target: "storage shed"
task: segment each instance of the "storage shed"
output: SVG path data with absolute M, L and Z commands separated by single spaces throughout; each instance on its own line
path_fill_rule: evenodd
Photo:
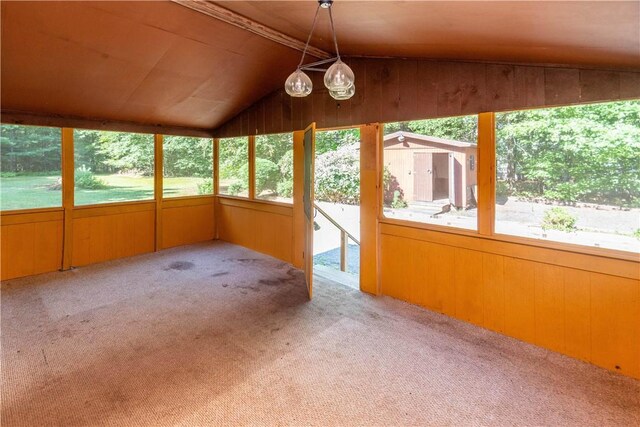
M 384 136 L 384 162 L 392 176 L 396 178 L 404 194 L 405 202 L 429 202 L 446 200 L 457 208 L 476 207 L 476 196 L 477 174 L 476 160 L 477 156 L 477 144 L 466 142 L 445 139 L 408 132 L 399 131 Z

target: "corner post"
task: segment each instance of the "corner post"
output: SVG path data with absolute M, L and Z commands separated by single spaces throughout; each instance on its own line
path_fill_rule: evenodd
M 62 199 L 64 212 L 63 233 L 63 243 L 62 270 L 69 270 L 72 266 L 73 225 L 74 190 L 75 186 L 74 159 L 74 128 L 62 128 Z
M 478 219 L 478 234 L 490 236 L 494 234 L 495 220 L 495 197 L 496 175 L 496 152 L 495 129 L 495 114 L 491 112 L 486 113 L 480 113 L 478 117 Z

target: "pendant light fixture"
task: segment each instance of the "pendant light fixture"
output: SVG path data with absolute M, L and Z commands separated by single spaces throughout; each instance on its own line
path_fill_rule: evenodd
M 304 97 L 310 94 L 313 88 L 312 82 L 310 78 L 304 71 L 314 71 L 325 72 L 324 79 L 324 83 L 328 90 L 331 97 L 337 100 L 345 100 L 351 98 L 355 93 L 355 77 L 353 72 L 348 65 L 343 62 L 340 57 L 331 9 L 333 0 L 318 0 L 318 5 L 312 26 L 302 56 L 301 60 L 296 70 L 287 79 L 285 83 L 285 89 L 288 94 L 293 97 Z M 322 60 L 309 64 L 303 65 L 304 60 L 311 38 L 317 22 L 318 14 L 321 8 L 329 10 L 328 11 L 336 54 L 336 57 Z M 321 65 L 333 63 L 328 69 L 319 68 Z

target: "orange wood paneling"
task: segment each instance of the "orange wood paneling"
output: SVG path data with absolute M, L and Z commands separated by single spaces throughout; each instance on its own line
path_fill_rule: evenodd
M 94 216 L 89 214 L 89 210 L 73 220 L 73 243 L 72 266 L 79 266 L 146 253 L 154 251 L 155 239 L 155 210 L 143 210 Z M 93 209 L 103 209 L 101 206 Z
M 50 221 L 30 222 L 19 222 L 5 225 L 3 217 L 3 224 L 0 228 L 1 271 L 0 279 L 5 280 L 59 270 L 62 265 L 62 251 L 63 223 L 62 219 Z
M 260 201 L 253 201 L 219 197 L 217 209 L 217 223 L 219 239 L 246 247 L 253 250 L 266 254 L 290 263 L 293 261 L 293 207 L 285 205 Z
M 482 253 L 482 274 L 483 296 L 484 313 L 483 322 L 485 327 L 494 331 L 504 333 L 505 296 L 504 275 L 504 257 L 492 254 Z
M 546 264 L 536 263 L 534 269 L 535 293 L 535 343 L 543 347 L 560 352 L 565 352 L 565 300 L 563 268 Z
M 456 248 L 454 258 L 454 272 L 456 303 L 456 317 L 471 323 L 479 325 L 483 325 L 483 317 L 482 260 L 482 253 L 466 249 Z
M 591 343 L 592 361 L 601 366 L 640 378 L 640 285 L 637 281 L 599 274 L 590 274 L 591 292 Z
M 565 339 L 565 347 L 564 351 L 569 355 L 573 357 L 589 361 L 591 354 L 591 315 L 590 311 L 591 307 L 591 298 L 590 273 L 586 271 L 563 268 L 565 297 L 564 311 Z
M 214 239 L 215 235 L 214 200 L 212 197 L 203 201 L 207 203 L 188 206 L 181 206 L 171 207 L 171 203 L 165 200 L 162 212 L 162 249 L 176 246 L 190 244 Z
M 488 246 L 468 242 L 476 237 L 456 235 L 448 244 L 442 244 L 437 233 L 416 229 L 400 231 L 411 227 L 381 227 L 380 243 L 381 290 L 383 294 L 441 312 L 527 342 L 569 355 L 630 376 L 640 378 L 640 279 L 619 277 L 628 273 L 625 269 L 617 270 L 620 260 L 603 258 L 600 262 L 593 263 L 594 271 L 569 267 L 562 262 L 564 251 L 555 251 L 556 263 L 538 262 L 534 247 L 529 260 L 523 250 L 515 256 L 508 256 L 487 251 Z M 611 274 L 599 273 L 606 268 Z M 587 265 L 579 261 L 578 266 Z

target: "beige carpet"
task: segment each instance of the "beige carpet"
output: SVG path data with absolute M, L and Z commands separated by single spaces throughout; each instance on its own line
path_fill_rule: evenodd
M 307 300 L 302 274 L 284 263 L 230 244 L 211 243 L 175 249 L 80 269 L 5 282 L 2 287 L 2 426 L 87 425 L 139 426 L 198 425 L 550 425 L 640 426 L 640 382 L 387 298 L 376 298 L 328 281 L 317 283 L 312 303 Z

